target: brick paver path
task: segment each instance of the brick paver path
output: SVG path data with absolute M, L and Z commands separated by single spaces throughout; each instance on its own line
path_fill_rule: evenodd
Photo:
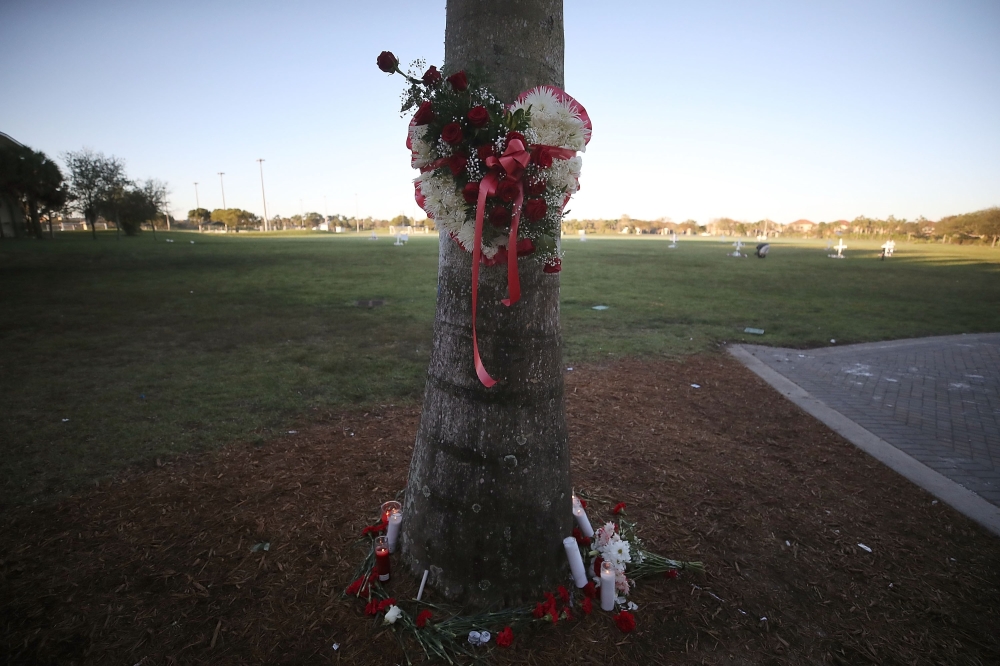
M 1000 333 L 938 337 L 803 350 L 742 345 L 747 351 L 830 407 L 901 450 L 992 503 L 1000 507 Z

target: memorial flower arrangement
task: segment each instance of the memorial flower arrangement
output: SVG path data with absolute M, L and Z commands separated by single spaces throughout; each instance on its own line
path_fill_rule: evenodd
M 406 143 L 411 152 L 411 165 L 422 173 L 414 181 L 416 202 L 455 242 L 472 255 L 473 319 L 475 315 L 480 266 L 507 266 L 508 298 L 502 302 L 510 307 L 520 299 L 518 259 L 525 256 L 541 262 L 547 274 L 561 271 L 561 256 L 558 245 L 565 205 L 578 189 L 582 160 L 576 153 L 585 151 L 593 127 L 585 109 L 572 97 L 554 86 L 539 86 L 521 93 L 511 105 L 505 104 L 473 75 L 462 70 L 446 77 L 432 65 L 419 75 L 425 63 L 415 60 L 409 74 L 401 71 L 397 57 L 387 51 L 380 53 L 376 63 L 383 72 L 403 75 L 409 85 L 403 94 L 402 113 L 416 110 L 409 125 Z M 474 350 L 477 373 L 487 388 L 495 383 L 482 366 L 474 338 Z

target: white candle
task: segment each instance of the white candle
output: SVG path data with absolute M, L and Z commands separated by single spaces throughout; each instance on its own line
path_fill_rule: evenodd
M 574 494 L 573 499 L 573 513 L 580 529 L 583 535 L 588 538 L 592 538 L 594 535 L 594 531 L 579 499 Z
M 396 548 L 400 526 L 402 519 L 402 514 L 400 510 L 395 508 L 390 511 L 388 523 L 387 534 L 390 553 L 396 552 Z
M 615 571 L 613 565 L 607 561 L 603 561 L 601 568 L 601 608 L 605 611 L 611 611 L 614 609 L 615 595 Z
M 584 565 L 580 552 L 578 543 L 574 537 L 566 537 L 563 541 L 576 587 L 583 588 L 587 583 L 587 577 L 585 572 Z
M 422 596 L 428 576 L 429 570 L 425 570 L 423 574 L 416 599 L 419 601 L 421 600 Z

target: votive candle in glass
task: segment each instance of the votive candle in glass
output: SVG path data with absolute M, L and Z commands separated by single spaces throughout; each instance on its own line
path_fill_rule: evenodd
M 384 582 L 390 580 L 390 551 L 387 536 L 380 536 L 375 539 L 375 568 L 379 582 Z
M 402 513 L 400 509 L 393 507 L 390 512 L 388 521 L 387 534 L 388 545 L 390 553 L 395 553 L 397 545 L 399 532 L 402 519 Z
M 393 509 L 400 510 L 401 512 L 401 504 L 397 501 L 391 500 L 382 504 L 381 509 L 381 520 L 388 523 Z
M 616 595 L 615 590 L 615 579 L 616 577 L 615 570 L 611 562 L 603 561 L 601 567 L 601 608 L 605 611 L 613 611 L 615 600 Z

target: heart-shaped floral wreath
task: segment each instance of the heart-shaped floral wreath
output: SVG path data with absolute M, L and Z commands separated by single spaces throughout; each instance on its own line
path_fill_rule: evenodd
M 587 111 L 567 93 L 552 86 L 540 86 L 524 92 L 509 107 L 462 70 L 446 78 L 433 65 L 419 78 L 401 72 L 398 59 L 386 50 L 376 60 L 382 72 L 402 74 L 410 84 L 403 96 L 402 112 L 417 108 L 409 127 L 406 145 L 411 151 L 411 165 L 422 173 L 414 182 L 416 202 L 461 247 L 472 254 L 472 328 L 475 366 L 480 380 L 488 387 L 495 383 L 483 367 L 478 350 L 475 326 L 479 268 L 504 264 L 508 266 L 508 298 L 502 302 L 510 307 L 520 299 L 517 258 L 530 255 L 542 261 L 545 273 L 556 273 L 562 268 L 558 242 L 565 205 L 578 189 L 582 159 L 575 154 L 585 150 L 593 129 Z M 421 70 L 424 64 L 417 60 L 410 70 Z

